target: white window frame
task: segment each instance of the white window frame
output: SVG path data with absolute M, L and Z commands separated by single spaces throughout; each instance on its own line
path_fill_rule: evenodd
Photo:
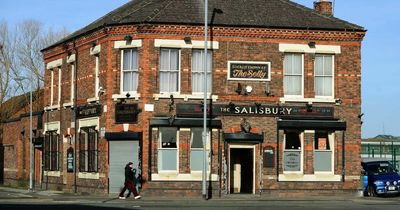
M 324 151 L 331 151 L 331 171 L 316 171 L 314 167 L 314 175 L 315 174 L 334 174 L 334 168 L 335 158 L 334 160 L 335 154 L 335 147 L 334 141 L 335 137 L 334 132 L 328 132 L 328 140 L 330 149 L 328 150 L 321 150 Z M 315 151 L 319 151 L 315 149 L 315 136 L 314 138 L 314 144 L 313 142 L 314 153 L 315 155 Z M 316 130 L 314 135 L 316 135 L 317 131 Z M 315 157 L 314 160 L 315 162 Z M 314 162 L 313 165 L 314 166 Z
M 99 87 L 99 54 L 96 54 L 95 57 L 95 96 L 93 97 L 97 98 L 98 97 Z
M 58 95 L 57 106 L 60 106 L 61 102 L 61 67 L 58 67 Z
M 193 73 L 199 73 L 202 75 L 204 75 L 204 58 L 203 59 L 202 65 L 202 69 L 198 71 L 194 71 L 193 65 L 194 61 L 193 52 L 195 51 L 199 51 L 201 52 L 201 56 L 204 57 L 204 54 L 205 56 L 204 49 L 194 49 L 192 50 L 191 69 L 191 84 L 192 82 L 191 90 L 193 95 L 197 95 L 204 94 L 204 91 L 200 91 L 196 92 L 193 91 Z M 211 50 L 207 50 L 207 55 L 210 54 L 211 54 L 211 66 L 209 71 L 206 72 L 208 73 L 206 74 L 210 74 L 211 78 L 211 80 L 209 81 L 207 81 L 207 85 L 209 86 L 209 88 L 207 87 L 207 94 L 210 94 L 212 91 L 212 76 L 213 62 L 212 57 L 213 59 L 213 51 Z M 203 84 L 204 86 L 204 81 L 205 80 L 201 81 Z M 209 61 L 209 59 L 206 60 Z
M 179 136 L 179 131 L 180 131 L 177 127 L 176 130 L 176 148 L 162 148 L 162 128 L 161 126 L 158 130 L 158 151 L 156 152 L 159 152 L 161 148 L 161 150 L 176 150 L 176 155 L 177 159 L 176 164 L 176 170 L 162 170 L 159 168 L 158 167 L 158 172 L 161 173 L 179 173 Z M 161 160 L 160 159 L 160 155 L 158 155 L 158 159 L 157 166 L 158 166 L 160 161 L 163 161 Z
M 71 65 L 71 87 L 70 92 L 71 90 L 70 94 L 71 92 L 70 98 L 70 102 L 73 102 L 74 101 L 75 93 L 75 66 L 72 62 Z
M 303 174 L 304 172 L 304 132 L 299 132 L 300 144 L 301 144 L 300 155 L 300 171 L 285 171 L 284 168 L 284 156 L 283 154 L 282 160 L 282 164 L 283 174 Z M 282 149 L 283 153 L 286 151 L 300 151 L 298 150 L 285 149 L 286 147 L 286 134 L 284 134 L 283 148 Z
M 179 48 L 170 48 L 164 47 L 166 48 L 160 48 L 160 58 L 159 56 L 160 61 L 159 70 L 159 78 L 160 94 L 168 94 L 166 95 L 175 94 L 180 94 L 181 84 L 181 49 Z M 169 70 L 162 70 L 161 67 L 161 55 L 162 49 L 177 50 L 178 50 L 178 84 L 177 91 L 175 92 L 167 92 L 161 91 L 161 72 L 163 71 L 168 72 L 172 72 L 169 68 Z M 176 72 L 175 69 L 173 72 Z
M 207 128 L 207 134 L 205 148 L 206 146 L 206 153 L 209 154 L 210 154 L 210 138 L 211 132 L 210 134 L 210 129 Z M 193 133 L 192 129 L 200 129 L 198 128 L 191 128 L 190 131 L 191 138 L 190 139 L 190 156 L 192 151 L 192 150 L 197 151 L 203 151 L 203 148 L 192 148 L 193 138 Z M 202 170 L 192 170 L 191 165 L 191 163 L 189 163 L 191 173 L 194 172 L 202 172 Z M 207 167 L 207 171 L 210 171 L 210 161 L 208 157 L 207 159 L 207 163 L 208 161 Z M 202 130 L 202 136 L 203 134 L 203 128 L 199 128 Z M 202 138 L 203 140 L 203 135 Z M 191 160 L 190 158 L 189 160 Z M 204 145 L 203 146 L 204 148 Z M 208 156 L 209 158 L 209 155 Z
M 316 80 L 315 78 L 317 77 L 316 74 L 316 62 L 314 58 L 314 85 L 315 98 L 328 99 L 333 99 L 335 94 L 334 95 L 335 89 L 334 90 L 335 77 L 334 79 L 335 71 L 335 64 L 334 66 L 335 60 L 335 56 L 331 54 L 317 54 L 316 57 L 319 56 L 325 57 L 329 56 L 332 57 L 332 76 L 331 74 L 332 80 L 332 86 L 331 84 L 332 91 L 332 95 L 328 96 L 321 96 L 316 94 Z M 325 75 L 323 76 L 318 76 L 321 77 L 326 77 Z M 324 59 L 323 60 L 324 62 Z
M 304 98 L 304 54 L 296 53 L 292 53 L 288 52 L 290 53 L 285 53 L 285 55 L 283 56 L 290 55 L 301 55 L 301 88 L 301 94 L 299 95 L 286 95 L 285 92 L 285 88 L 284 91 L 284 98 Z M 283 61 L 283 80 L 285 80 L 285 74 L 286 76 L 285 69 L 285 65 L 284 67 L 285 61 Z M 285 84 L 283 84 L 283 89 L 285 86 Z
M 50 99 L 50 106 L 53 106 L 53 102 L 54 98 L 53 93 L 54 95 L 54 69 L 49 70 L 51 71 L 51 86 L 50 90 L 51 88 L 50 92 L 51 90 Z
M 120 81 L 120 91 L 121 95 L 125 95 L 128 93 L 131 95 L 136 95 L 138 91 L 139 85 L 138 86 L 135 91 L 125 91 L 123 90 L 124 82 L 124 72 L 137 72 L 138 76 L 137 79 L 138 84 L 140 80 L 139 77 L 139 52 L 138 48 L 126 48 L 121 50 L 121 69 L 120 74 L 121 72 Z M 127 50 L 136 50 L 137 52 L 138 68 L 136 69 L 129 69 L 125 70 L 124 67 L 124 51 Z

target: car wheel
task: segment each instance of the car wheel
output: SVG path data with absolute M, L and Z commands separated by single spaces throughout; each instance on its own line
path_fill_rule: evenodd
M 375 187 L 369 186 L 368 185 L 367 190 L 368 196 L 374 197 L 378 196 L 377 195 L 374 188 Z

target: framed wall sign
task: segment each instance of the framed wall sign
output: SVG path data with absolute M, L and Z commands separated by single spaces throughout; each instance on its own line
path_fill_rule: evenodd
M 271 79 L 271 63 L 269 62 L 246 61 L 245 61 L 228 61 L 228 80 L 243 80 L 264 81 L 270 81 Z

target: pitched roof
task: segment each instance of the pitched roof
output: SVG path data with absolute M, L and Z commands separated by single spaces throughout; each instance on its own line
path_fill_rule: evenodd
M 210 0 L 208 6 L 209 10 L 208 19 L 210 22 L 214 14 L 212 25 L 227 26 L 255 27 L 276 28 L 316 29 L 327 30 L 337 30 L 366 31 L 363 27 L 348 22 L 334 17 L 321 14 L 314 10 L 288 0 Z M 116 25 L 144 23 L 183 24 L 204 25 L 204 1 L 198 0 L 132 0 L 109 13 L 83 28 L 75 32 L 44 50 L 89 32 L 105 26 Z M 223 13 L 213 14 L 218 8 Z
M 29 108 L 28 106 L 30 102 L 30 94 L 29 92 L 24 94 L 12 97 L 2 104 L 0 104 L 1 109 L 0 110 L 0 123 L 10 119 L 10 118 L 17 117 L 16 115 L 22 114 L 26 112 L 29 112 Z M 42 110 L 43 108 L 43 103 L 44 89 L 40 89 L 40 90 L 34 92 L 32 95 L 33 112 L 37 112 Z

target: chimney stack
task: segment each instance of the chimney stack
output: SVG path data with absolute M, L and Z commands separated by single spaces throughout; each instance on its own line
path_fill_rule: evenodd
M 329 16 L 333 16 L 333 9 L 332 2 L 329 0 L 318 0 L 314 2 L 314 9 L 320 13 Z

